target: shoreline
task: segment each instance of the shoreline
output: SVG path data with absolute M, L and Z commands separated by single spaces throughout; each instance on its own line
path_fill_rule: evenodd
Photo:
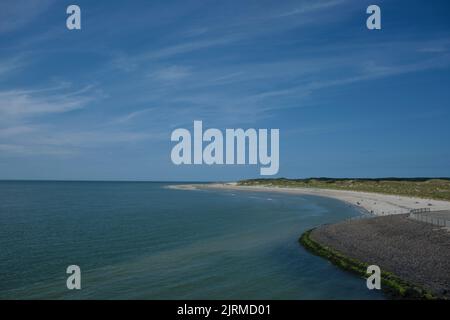
M 437 210 L 450 210 L 450 201 L 427 199 L 403 196 L 354 191 L 312 188 L 295 188 L 267 186 L 241 186 L 235 183 L 187 184 L 183 184 L 170 186 L 171 189 L 186 190 L 228 190 L 243 191 L 266 192 L 273 192 L 297 195 L 312 195 L 337 199 L 347 203 L 374 215 L 379 216 L 394 214 L 400 214 L 409 213 L 411 209 L 429 208 L 434 211 Z
M 322 257 L 339 267 L 365 278 L 367 266 L 375 264 L 382 269 L 382 289 L 393 298 L 420 299 L 450 299 L 450 280 L 446 275 L 450 265 L 450 250 L 449 252 L 450 236 L 448 228 L 442 228 L 426 223 L 410 219 L 408 214 L 411 209 L 429 208 L 433 210 L 450 210 L 450 202 L 445 201 L 365 192 L 324 189 L 292 188 L 265 186 L 240 186 L 235 183 L 216 183 L 212 184 L 198 184 L 171 186 L 172 189 L 189 190 L 225 190 L 263 192 L 274 192 L 297 195 L 312 195 L 337 199 L 372 214 L 373 218 L 342 221 L 334 224 L 321 225 L 302 234 L 298 242 L 311 253 Z
M 382 279 L 383 288 L 388 287 L 390 293 L 394 293 L 394 297 L 398 297 L 410 299 L 450 299 L 450 278 L 447 273 L 450 268 L 450 234 L 443 228 L 437 228 L 433 225 L 411 219 L 405 214 L 339 222 L 334 224 L 322 225 L 306 232 L 302 235 L 300 242 L 305 248 L 346 270 L 355 272 L 361 276 L 367 277 L 366 270 L 368 265 L 378 265 L 382 272 Z
M 344 270 L 355 274 L 363 278 L 367 279 L 369 275 L 367 273 L 367 268 L 370 264 L 355 258 L 350 257 L 329 246 L 324 245 L 313 239 L 312 234 L 313 232 L 317 231 L 317 227 L 304 232 L 299 239 L 299 243 L 307 250 L 313 254 L 326 259 L 338 267 Z M 434 293 L 418 285 L 416 285 L 403 279 L 394 273 L 381 270 L 381 282 L 382 286 L 381 290 L 393 298 L 434 300 L 440 298 Z

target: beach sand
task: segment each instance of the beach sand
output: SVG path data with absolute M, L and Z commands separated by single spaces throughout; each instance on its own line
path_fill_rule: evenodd
M 450 202 L 439 200 L 426 199 L 403 196 L 374 193 L 351 191 L 311 188 L 288 188 L 268 186 L 240 186 L 235 183 L 212 183 L 210 184 L 195 184 L 172 186 L 172 188 L 189 190 L 202 189 L 213 189 L 234 190 L 264 192 L 277 192 L 302 195 L 313 195 L 334 198 L 359 207 L 373 214 L 380 216 L 392 214 L 402 214 L 407 213 L 412 209 L 429 208 L 433 211 L 440 210 L 450 210 Z

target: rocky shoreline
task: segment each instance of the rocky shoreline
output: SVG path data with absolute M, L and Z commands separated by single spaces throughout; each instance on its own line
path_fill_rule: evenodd
M 387 290 L 397 297 L 416 299 L 430 299 L 435 298 L 450 299 L 450 234 L 447 230 L 425 223 L 413 220 L 406 215 L 389 216 L 347 221 L 331 225 L 324 225 L 309 231 L 304 234 L 300 240 L 303 245 L 312 252 L 324 257 L 339 266 L 364 276 L 368 265 L 378 265 L 382 271 L 382 282 Z

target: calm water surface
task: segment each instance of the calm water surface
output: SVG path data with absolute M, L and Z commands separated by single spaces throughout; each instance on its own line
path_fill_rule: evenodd
M 167 183 L 92 182 L 5 182 L 0 182 L 0 298 L 5 299 L 289 299 L 383 299 L 383 294 L 367 290 L 364 280 L 338 269 L 323 259 L 310 254 L 297 243 L 302 232 L 317 225 L 339 221 L 360 214 L 357 210 L 339 201 L 320 197 L 248 192 L 218 191 L 192 191 L 167 189 Z M 70 291 L 66 288 L 66 267 L 73 264 L 80 265 L 82 272 L 82 289 Z

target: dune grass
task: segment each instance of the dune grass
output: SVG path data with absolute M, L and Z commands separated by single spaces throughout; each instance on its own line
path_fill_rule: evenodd
M 292 179 L 280 178 L 278 179 L 260 179 L 242 180 L 237 184 L 247 186 L 267 186 L 313 188 L 317 188 L 371 192 L 396 195 L 410 196 L 421 198 L 450 201 L 450 178 L 412 178 L 408 179 L 396 178 L 368 179 L 344 179 L 324 178 Z

